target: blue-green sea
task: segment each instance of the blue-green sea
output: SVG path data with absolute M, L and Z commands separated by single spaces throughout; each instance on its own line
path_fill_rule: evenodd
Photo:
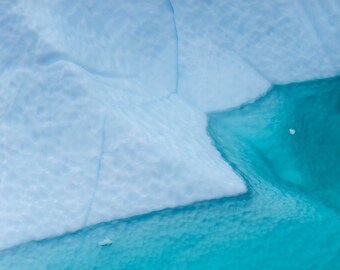
M 78 232 L 50 239 L 28 243 L 0 252 L 0 269 L 202 269 L 328 269 L 333 270 L 340 269 L 340 77 L 283 85 L 276 85 L 264 96 L 252 103 L 230 111 L 215 112 L 208 115 L 209 120 L 207 130 L 211 137 L 212 141 L 223 157 L 247 183 L 248 193 L 240 196 L 196 203 L 189 206 L 163 210 L 144 215 L 97 225 Z M 107 237 L 113 242 L 110 246 L 102 246 L 97 244 Z

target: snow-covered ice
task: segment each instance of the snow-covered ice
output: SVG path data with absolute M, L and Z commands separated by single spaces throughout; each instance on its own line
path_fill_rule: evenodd
M 196 201 L 235 195 L 246 192 L 245 184 L 217 152 L 206 132 L 206 112 L 234 107 L 254 99 L 268 90 L 271 84 L 325 77 L 339 73 L 339 24 L 334 24 L 338 19 L 339 4 L 335 1 L 323 4 L 313 0 L 307 9 L 304 1 L 234 1 L 154 0 L 80 1 L 15 1 L 3 0 L 0 6 L 0 250 L 26 241 L 59 235 L 101 222 L 192 203 Z
M 304 0 L 283 0 L 265 1 L 243 0 L 239 1 L 231 0 L 206 0 L 202 1 L 190 0 L 172 0 L 175 12 L 179 41 L 180 76 L 179 91 L 188 101 L 207 111 L 219 110 L 236 106 L 253 99 L 264 93 L 272 83 L 287 83 L 334 76 L 340 72 L 340 5 L 340 1 Z
M 167 3 L 146 2 L 139 7 L 124 0 L 121 9 L 126 13 L 127 29 L 133 31 L 129 18 L 137 12 L 150 10 L 151 14 L 146 20 L 154 14 L 157 19 L 137 28 L 142 22 L 137 22 L 136 32 L 112 41 L 112 52 L 94 48 L 85 41 L 95 42 L 93 47 L 101 45 L 95 41 L 100 37 L 85 37 L 92 30 L 85 27 L 82 31 L 62 36 L 57 28 L 67 22 L 60 21 L 55 27 L 46 20 L 71 19 L 63 13 L 41 18 L 41 23 L 36 22 L 39 18 L 28 18 L 22 15 L 27 11 L 32 17 L 35 13 L 29 9 L 33 3 L 24 2 L 2 12 L 2 58 L 8 62 L 1 70 L 1 147 L 0 248 L 5 248 L 25 241 L 58 235 L 96 223 L 190 203 L 200 200 L 238 194 L 247 191 L 244 183 L 221 158 L 205 131 L 206 123 L 205 114 L 192 108 L 176 94 L 176 50 L 174 40 L 173 22 Z M 64 8 L 71 14 L 84 14 L 82 5 Z M 119 40 L 125 43 L 126 50 L 119 54 L 114 48 Z M 103 58 L 103 65 L 92 63 L 91 52 Z M 106 8 L 99 5 L 92 9 L 93 14 L 100 15 Z M 48 25 L 49 34 L 38 28 Z M 158 59 L 161 68 L 150 66 L 149 62 L 156 66 Z M 101 38 L 112 37 L 107 32 Z M 117 25 L 117 21 L 112 21 L 111 26 Z M 54 39 L 53 34 L 58 32 L 58 37 Z M 102 34 L 97 29 L 94 34 Z M 168 30 L 167 34 L 158 32 Z M 169 49 L 165 49 L 168 41 Z

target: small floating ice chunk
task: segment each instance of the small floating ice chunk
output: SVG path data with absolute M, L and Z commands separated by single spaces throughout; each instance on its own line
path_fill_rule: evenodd
M 296 131 L 294 130 L 296 129 L 290 128 L 289 131 L 290 134 L 293 135 L 294 135 Z
M 106 237 L 101 241 L 97 243 L 99 244 L 97 245 L 104 246 L 108 246 L 112 244 L 112 243 L 111 239 L 110 239 Z

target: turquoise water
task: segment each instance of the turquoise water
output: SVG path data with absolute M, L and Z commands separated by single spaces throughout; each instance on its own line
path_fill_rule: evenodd
M 174 209 L 168 209 L 150 214 L 98 225 L 79 232 L 47 240 L 29 243 L 4 251 L 0 252 L 0 269 L 340 269 L 340 200 L 338 195 L 340 187 L 339 161 L 340 115 L 340 77 L 329 79 L 279 86 L 275 86 L 268 94 L 254 103 L 235 110 L 210 114 L 208 131 L 221 154 L 247 182 L 249 192 L 243 196 L 214 200 Z M 113 243 L 109 246 L 99 246 L 97 243 L 106 237 L 110 238 Z M 295 134 L 290 134 L 289 129 L 295 129 Z
M 210 115 L 210 125 L 209 130 L 216 143 L 221 146 L 220 151 L 228 155 L 231 149 L 224 149 L 223 146 L 231 148 L 227 140 L 234 140 L 228 136 L 235 136 L 255 150 L 268 167 L 276 176 L 277 181 L 292 184 L 312 196 L 319 199 L 328 206 L 340 211 L 340 141 L 340 77 L 336 78 L 274 86 L 271 92 L 253 104 L 249 104 L 230 112 L 215 113 Z

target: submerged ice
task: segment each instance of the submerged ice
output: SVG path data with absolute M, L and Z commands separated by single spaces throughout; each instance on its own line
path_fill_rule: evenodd
M 340 77 L 284 85 L 275 85 L 269 94 L 255 102 L 234 111 L 214 113 L 210 115 L 210 121 L 220 129 L 219 133 L 228 132 L 233 133 L 258 151 L 260 158 L 264 159 L 269 170 L 282 182 L 295 187 L 314 199 L 321 201 L 330 208 L 340 211 L 340 202 L 339 198 L 340 186 L 339 177 L 340 173 L 339 162 L 340 144 L 339 140 L 340 132 Z
M 205 112 L 230 108 L 252 100 L 266 92 L 272 83 L 280 83 L 332 76 L 339 72 L 339 23 L 336 23 L 339 5 L 336 1 L 327 4 L 315 1 L 306 5 L 292 1 L 278 1 L 274 3 L 222 1 L 204 1 L 150 0 L 138 2 L 130 0 L 97 2 L 89 0 L 78 3 L 71 1 L 5 1 L 0 2 L 0 206 L 0 250 L 33 239 L 40 239 L 79 229 L 97 223 L 191 203 L 196 201 L 240 194 L 247 190 L 244 183 L 223 160 L 206 133 L 207 122 Z

